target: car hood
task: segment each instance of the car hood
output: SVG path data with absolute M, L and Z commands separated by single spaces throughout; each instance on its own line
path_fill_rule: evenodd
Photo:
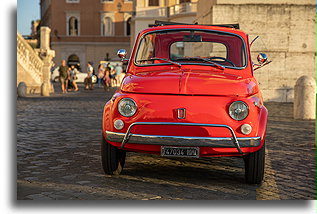
M 230 74 L 223 72 L 206 71 L 196 70 L 180 70 L 170 71 L 172 70 L 165 71 L 159 70 L 161 71 L 142 72 L 134 74 L 130 74 L 125 77 L 121 85 L 121 89 L 123 92 L 136 93 L 165 94 L 203 95 L 209 95 L 232 96 L 232 95 L 247 96 L 258 92 L 258 88 L 256 82 L 253 81 L 253 78 L 244 78 L 239 75 Z

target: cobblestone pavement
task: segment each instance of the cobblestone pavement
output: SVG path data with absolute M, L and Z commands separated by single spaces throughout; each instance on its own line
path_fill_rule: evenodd
M 84 91 L 81 86 L 81 91 L 62 94 L 56 89 L 57 93 L 49 97 L 30 97 L 17 99 L 17 199 L 27 200 L 46 199 L 125 199 L 152 200 L 215 199 L 258 199 L 262 200 L 287 199 L 316 199 L 315 177 L 316 173 L 315 156 L 315 121 L 296 121 L 292 119 L 292 103 L 266 103 L 269 110 L 269 121 L 267 137 L 266 172 L 263 185 L 249 185 L 244 183 L 244 165 L 242 159 L 229 157 L 196 159 L 164 158 L 148 154 L 128 153 L 124 172 L 119 176 L 113 176 L 105 175 L 102 170 L 100 160 L 101 119 L 103 106 L 113 93 L 114 89 L 106 93 L 100 88 L 90 91 Z

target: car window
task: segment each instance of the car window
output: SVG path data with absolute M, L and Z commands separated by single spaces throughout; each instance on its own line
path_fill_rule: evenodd
M 154 57 L 154 52 L 155 42 L 155 38 L 154 40 L 155 35 L 150 35 L 152 34 L 144 36 L 140 44 L 136 57 L 136 62 L 138 62 L 140 64 L 145 64 L 154 63 L 150 61 L 145 61 L 141 62 L 141 60 L 149 59 L 153 57 Z
M 223 32 L 198 30 L 176 30 L 155 31 L 147 34 L 140 39 L 134 61 L 136 65 L 142 66 L 143 65 L 164 64 L 169 63 L 165 60 L 159 60 L 159 58 L 174 61 L 181 64 L 208 64 L 208 60 L 224 66 L 236 68 L 244 67 L 246 64 L 246 54 L 244 41 L 237 35 Z

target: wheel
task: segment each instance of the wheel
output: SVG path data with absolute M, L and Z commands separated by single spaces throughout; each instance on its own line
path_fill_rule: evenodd
M 115 175 L 119 175 L 121 172 L 124 166 L 126 156 L 126 152 L 113 146 L 106 141 L 102 135 L 101 150 L 101 157 L 103 169 L 106 174 Z
M 260 184 L 262 181 L 264 176 L 265 156 L 265 144 L 264 144 L 261 149 L 253 153 L 249 154 L 244 157 L 245 167 L 245 178 L 247 183 L 252 184 Z

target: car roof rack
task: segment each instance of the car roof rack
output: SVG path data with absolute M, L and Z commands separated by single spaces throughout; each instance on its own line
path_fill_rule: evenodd
M 185 23 L 172 22 L 164 21 L 155 20 L 155 24 L 150 24 L 149 27 L 165 26 L 170 25 L 198 25 L 198 23 L 197 22 L 193 24 Z M 240 29 L 239 24 L 217 24 L 213 25 L 199 24 L 200 25 L 209 26 L 224 27 L 231 28 Z

